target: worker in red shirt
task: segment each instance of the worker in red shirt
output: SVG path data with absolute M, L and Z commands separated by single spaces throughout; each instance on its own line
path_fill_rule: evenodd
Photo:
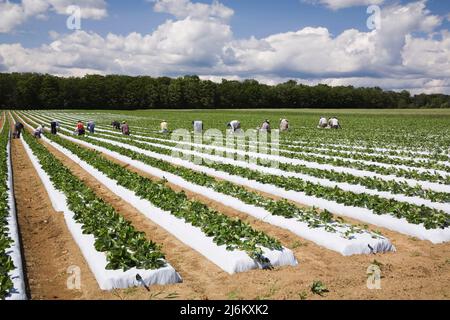
M 75 132 L 78 135 L 83 135 L 85 134 L 85 130 L 84 125 L 82 121 L 78 121 Z

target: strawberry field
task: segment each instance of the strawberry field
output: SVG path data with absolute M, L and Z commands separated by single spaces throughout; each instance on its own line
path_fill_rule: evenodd
M 1 119 L 0 149 L 0 299 L 51 298 L 147 299 L 151 298 L 226 299 L 254 299 L 443 298 L 450 296 L 450 114 L 446 111 L 367 111 L 326 110 L 320 111 L 176 111 L 5 111 Z M 262 134 L 255 130 L 265 118 L 275 127 L 281 117 L 289 118 L 289 132 Z M 317 129 L 319 116 L 339 115 L 343 130 Z M 370 290 L 366 270 L 376 265 L 382 275 L 382 290 Z M 227 134 L 226 124 L 233 119 L 239 119 L 246 134 L 242 136 Z M 95 121 L 95 133 L 73 135 L 76 123 Z M 132 132 L 128 137 L 112 127 L 112 121 L 127 122 Z M 327 295 L 315 295 L 311 285 L 319 281 L 327 286 Z M 192 133 L 192 123 L 195 119 L 204 121 L 204 135 Z M 24 125 L 21 139 L 11 139 L 12 131 L 17 121 Z M 79 286 L 68 286 L 73 265 L 79 272 Z M 159 133 L 159 125 L 165 119 L 169 125 L 170 133 Z M 50 123 L 55 119 L 60 124 L 56 135 L 50 133 Z M 41 140 L 33 136 L 34 129 L 45 124 Z

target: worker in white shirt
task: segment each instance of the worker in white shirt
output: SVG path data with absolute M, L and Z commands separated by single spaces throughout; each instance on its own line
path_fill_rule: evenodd
M 330 128 L 333 129 L 340 129 L 341 127 L 339 121 L 337 117 L 333 117 L 331 118 L 330 118 L 328 123 Z
M 286 119 L 280 119 L 280 131 L 288 131 L 289 129 L 289 121 Z
M 325 117 L 321 117 L 319 121 L 318 129 L 319 128 L 327 128 L 328 126 L 328 122 L 326 118 Z
M 227 124 L 227 128 L 233 133 L 240 132 L 241 128 L 241 123 L 237 120 L 233 120 Z
M 161 131 L 160 129 L 160 133 L 168 133 L 168 124 L 166 120 L 163 120 L 160 125 Z

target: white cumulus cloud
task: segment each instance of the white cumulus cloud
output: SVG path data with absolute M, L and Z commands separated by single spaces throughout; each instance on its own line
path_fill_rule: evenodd
M 75 5 L 81 8 L 81 18 L 90 19 L 101 19 L 107 16 L 106 0 L 78 0 L 74 1 L 70 0 L 23 0 L 19 3 L 14 3 L 7 0 L 0 0 L 0 33 L 8 33 L 14 30 L 28 19 L 34 17 L 41 19 L 45 19 L 48 12 L 55 12 L 62 15 L 67 15 L 67 8 L 71 5 Z
M 385 2 L 385 0 L 300 0 L 307 3 L 318 4 L 323 5 L 333 10 L 336 10 L 344 8 L 358 6 L 362 6 L 379 5 Z
M 155 0 L 154 10 L 157 12 L 162 12 L 171 14 L 180 19 L 183 19 L 187 17 L 196 18 L 214 18 L 218 19 L 225 20 L 229 19 L 234 13 L 232 9 L 227 7 L 215 0 L 210 4 L 198 3 L 194 3 L 188 0 Z
M 213 80 L 254 78 L 264 83 L 273 84 L 293 79 L 306 84 L 325 83 L 331 85 L 377 86 L 394 90 L 408 89 L 414 92 L 450 92 L 450 31 L 439 29 L 444 18 L 432 14 L 426 7 L 426 1 L 418 1 L 403 5 L 390 5 L 382 8 L 381 28 L 377 30 L 364 30 L 348 29 L 335 36 L 325 27 L 307 27 L 294 31 L 280 33 L 261 38 L 235 39 L 228 20 L 234 12 L 217 1 L 210 4 L 196 3 L 185 0 L 161 0 L 154 3 L 154 10 L 167 12 L 178 18 L 166 21 L 149 34 L 133 32 L 127 35 L 109 34 L 102 36 L 94 32 L 77 31 L 69 34 L 51 33 L 52 42 L 36 48 L 25 48 L 20 44 L 0 44 L 0 60 L 3 70 L 20 72 L 31 71 L 69 76 L 96 73 L 102 74 L 115 73 L 135 75 L 170 76 L 197 74 L 203 78 Z M 198 5 L 199 11 L 192 9 Z

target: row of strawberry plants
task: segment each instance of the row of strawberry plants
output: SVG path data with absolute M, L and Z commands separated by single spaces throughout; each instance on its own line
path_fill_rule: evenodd
M 129 221 L 125 220 L 114 208 L 95 195 L 94 191 L 89 188 L 42 145 L 25 130 L 23 137 L 35 156 L 37 157 L 42 168 L 49 176 L 52 184 L 66 196 L 69 209 L 75 213 L 74 218 L 81 225 L 84 234 L 92 234 L 95 238 L 95 249 L 100 252 L 105 252 L 108 263 L 105 269 L 112 270 L 128 270 L 132 268 L 151 270 L 158 269 L 166 266 L 165 258 L 159 245 L 146 239 L 145 234 L 136 230 Z
M 327 154 L 340 157 L 358 159 L 384 163 L 417 166 L 421 167 L 422 166 L 426 167 L 433 164 L 440 165 L 433 162 L 440 159 L 447 162 L 448 158 L 444 155 L 437 155 L 433 154 L 429 155 L 433 160 L 430 159 L 430 163 L 412 161 L 414 159 L 418 157 L 417 154 L 407 153 L 402 154 L 411 157 L 411 161 L 392 158 L 386 157 L 386 152 L 382 154 L 377 153 L 370 155 L 365 154 L 365 152 L 358 151 L 354 149 L 350 150 L 352 153 L 356 152 L 356 155 L 340 152 L 346 150 L 345 148 L 333 147 L 327 151 Z M 284 145 L 282 144 L 279 146 L 284 147 L 279 151 L 294 151 L 312 153 L 318 153 L 317 146 L 313 145 L 306 146 Z M 137 135 L 144 135 L 149 136 L 149 138 L 161 138 L 161 134 L 156 137 L 154 132 L 147 132 L 142 129 L 134 131 Z M 397 156 L 403 155 L 399 154 L 397 151 L 391 151 L 392 155 Z M 103 130 L 107 130 L 111 127 L 103 126 L 97 126 Z M 243 140 L 248 147 L 249 138 L 247 137 Z M 73 120 L 76 118 L 63 118 L 67 121 Z M 374 150 L 367 150 L 372 154 Z M 436 160 L 435 155 L 440 158 Z M 270 142 L 270 134 L 268 137 Z
M 54 139 L 59 139 L 58 143 L 75 154 L 81 159 L 103 173 L 110 178 L 116 181 L 118 185 L 134 192 L 143 199 L 147 200 L 157 207 L 172 214 L 176 217 L 184 219 L 185 221 L 202 230 L 206 236 L 211 237 L 216 245 L 226 245 L 228 251 L 241 250 L 246 252 L 251 258 L 268 264 L 268 259 L 264 256 L 262 248 L 274 250 L 282 250 L 282 246 L 278 241 L 259 231 L 254 230 L 249 224 L 245 223 L 238 219 L 233 219 L 208 207 L 199 201 L 189 200 L 184 192 L 176 192 L 164 184 L 164 181 L 156 182 L 132 172 L 113 162 L 105 158 L 100 153 L 83 148 L 76 144 L 57 137 L 50 137 Z
M 297 220 L 305 223 L 311 228 L 325 227 L 328 232 L 336 233 L 340 233 L 343 238 L 351 239 L 355 233 L 367 232 L 358 226 L 346 224 L 342 218 L 334 219 L 332 214 L 326 210 L 319 212 L 315 209 L 302 209 L 285 200 L 275 200 L 263 196 L 258 193 L 250 191 L 243 187 L 234 183 L 228 181 L 218 180 L 206 174 L 197 172 L 188 168 L 173 165 L 166 161 L 159 159 L 118 146 L 108 143 L 88 138 L 79 139 L 115 152 L 159 169 L 165 172 L 171 173 L 181 177 L 187 181 L 206 187 L 218 192 L 237 198 L 245 203 L 264 208 L 269 212 L 274 215 Z M 63 146 L 68 146 L 66 140 L 58 136 L 49 136 L 51 140 Z M 372 237 L 376 238 L 378 233 L 371 233 Z
M 376 215 L 389 214 L 397 218 L 404 218 L 409 222 L 415 224 L 419 224 L 423 223 L 426 229 L 430 229 L 445 228 L 449 226 L 450 220 L 450 216 L 442 211 L 423 206 L 419 206 L 390 199 L 384 199 L 375 195 L 361 194 L 357 194 L 336 188 L 327 187 L 304 181 L 298 178 L 290 177 L 285 177 L 264 173 L 233 165 L 217 162 L 213 163 L 209 162 L 203 162 L 204 166 L 236 175 L 266 184 L 271 184 L 289 190 L 303 192 L 307 195 L 334 201 L 349 206 L 363 207 L 372 210 Z M 130 141 L 130 145 L 135 145 L 144 149 L 162 154 L 171 155 L 171 150 L 167 149 L 155 148 L 151 146 Z
M 348 161 L 344 159 L 336 158 L 325 158 L 320 156 L 308 155 L 296 155 L 295 157 L 290 154 L 282 152 L 279 154 L 288 158 L 293 158 L 305 161 L 319 163 L 317 164 L 331 165 L 339 167 L 353 168 L 353 169 L 369 171 L 384 175 L 393 175 L 410 179 L 446 184 L 450 184 L 450 175 L 445 176 L 435 172 L 425 171 L 420 171 L 412 168 L 410 169 L 406 169 L 395 167 L 386 167 L 373 164 L 365 163 L 358 161 Z M 177 146 L 179 143 L 169 140 L 161 142 L 166 145 L 171 146 Z M 113 135 L 97 132 L 96 135 L 104 135 L 111 139 L 118 138 Z M 149 142 L 153 142 L 153 139 L 140 137 L 135 140 Z M 259 156 L 265 158 L 263 154 Z M 129 139 L 136 139 L 132 137 Z M 234 153 L 231 150 L 230 153 Z M 439 196 L 435 197 L 439 199 Z
M 404 159 L 394 158 L 382 155 L 375 155 L 356 153 L 345 153 L 334 150 L 327 150 L 326 153 L 322 153 L 315 148 L 299 147 L 291 148 L 287 151 L 280 150 L 280 155 L 292 158 L 301 158 L 304 156 L 315 155 L 320 157 L 322 154 L 331 157 L 346 159 L 350 159 L 380 163 L 399 166 L 406 166 L 416 168 L 423 168 L 437 170 L 450 171 L 450 167 L 439 162 L 429 159 L 424 160 L 410 159 Z
M 389 130 L 367 130 L 363 131 L 359 130 L 344 130 L 337 132 L 319 130 L 312 128 L 306 130 L 301 129 L 301 137 L 308 136 L 308 140 L 314 143 L 312 146 L 316 146 L 318 142 L 329 143 L 345 143 L 350 146 L 359 145 L 374 148 L 378 148 L 382 146 L 396 150 L 404 146 L 404 149 L 412 152 L 422 150 L 424 146 L 420 140 L 421 140 L 431 147 L 427 149 L 433 153 L 439 153 L 438 146 L 440 144 L 433 141 L 429 143 L 432 138 L 429 134 L 419 136 L 411 133 L 410 127 L 406 128 L 402 128 L 396 127 L 395 131 Z M 297 141 L 299 130 L 294 128 L 290 133 L 283 133 L 281 137 L 282 141 L 289 144 Z M 131 119 L 133 127 L 140 126 L 148 128 L 154 127 L 158 124 L 154 121 L 147 121 L 145 117 L 141 120 Z M 177 121 L 172 120 L 173 127 L 186 127 L 186 122 L 181 120 L 177 126 Z M 386 137 L 385 141 L 379 139 L 375 134 L 377 131 L 382 133 Z M 398 148 L 394 147 L 393 142 L 394 134 L 399 138 L 396 145 Z M 445 143 L 441 145 L 446 147 L 448 154 L 448 144 Z M 102 118 L 98 118 L 99 123 L 103 123 Z M 73 118 L 75 114 L 65 115 Z M 414 145 L 417 145 L 417 148 L 410 148 Z M 440 134 L 441 140 L 445 138 Z M 410 136 L 409 140 L 404 138 Z M 109 123 L 104 124 L 109 126 Z M 413 145 L 411 141 L 415 143 Z
M 13 242 L 9 234 L 8 219 L 10 212 L 10 208 L 8 202 L 8 191 L 7 181 L 8 177 L 7 148 L 9 137 L 8 122 L 2 121 L 3 124 L 0 135 L 0 300 L 5 299 L 10 293 L 14 286 L 10 273 L 15 267 L 12 258 L 7 252 L 12 244 Z
M 415 156 L 414 158 L 408 159 L 399 159 L 390 157 L 383 154 L 375 154 L 353 153 L 349 154 L 344 152 L 339 152 L 339 150 L 328 150 L 326 156 L 333 156 L 338 157 L 338 160 L 354 159 L 359 160 L 382 163 L 387 164 L 408 166 L 420 168 L 436 169 L 449 170 L 450 168 L 444 164 L 431 159 L 419 160 L 420 157 Z M 297 147 L 290 145 L 292 146 L 286 146 L 280 150 L 281 155 L 292 158 L 296 158 L 305 159 L 305 156 L 314 156 L 324 158 L 320 153 L 316 146 L 311 148 L 307 147 Z M 145 134 L 150 139 L 157 139 L 165 142 L 168 139 L 152 137 L 155 134 L 137 133 L 137 135 Z M 104 126 L 102 131 L 106 130 L 111 134 L 118 133 L 111 130 L 107 130 Z M 300 152 L 303 154 L 296 154 L 296 152 Z M 102 126 L 98 126 L 99 129 Z M 249 148 L 247 144 L 247 149 Z
M 369 189 L 381 191 L 387 191 L 392 193 L 401 194 L 414 197 L 419 197 L 430 200 L 434 202 L 439 202 L 443 203 L 450 202 L 450 194 L 448 193 L 424 189 L 417 185 L 414 188 L 405 182 L 389 181 L 374 177 L 360 177 L 348 173 L 314 168 L 304 165 L 291 164 L 280 162 L 278 164 L 279 168 L 285 171 L 294 172 L 309 175 L 315 177 L 337 182 L 341 182 L 363 186 Z M 262 159 L 260 158 L 255 159 L 257 164 L 269 167 L 272 166 Z M 247 155 L 244 158 L 234 153 L 234 160 L 240 159 L 244 161 L 249 161 L 251 157 Z M 107 138 L 117 141 L 130 141 L 131 139 L 127 138 L 109 137 Z M 174 142 L 166 145 L 175 146 Z M 138 145 L 142 148 L 145 144 Z
M 333 170 L 327 170 L 312 168 L 305 165 L 298 165 L 283 163 L 279 163 L 279 168 L 286 171 L 299 173 L 338 182 L 343 182 L 351 184 L 361 185 L 370 189 L 381 191 L 387 191 L 392 193 L 403 194 L 408 196 L 419 197 L 430 200 L 434 202 L 439 202 L 443 203 L 450 202 L 450 193 L 438 192 L 421 188 L 418 184 L 414 188 L 404 182 L 388 181 L 377 178 L 356 176 L 348 173 L 340 173 Z M 133 138 L 117 137 L 99 134 L 97 136 L 120 142 L 134 143 L 135 146 L 149 150 L 151 149 L 160 153 L 160 148 L 146 144 L 136 142 Z M 258 158 L 258 164 L 269 167 L 270 165 Z M 250 156 L 245 156 L 244 161 L 250 160 Z M 175 143 L 169 143 L 168 146 L 175 146 Z M 235 159 L 238 159 L 238 155 L 234 154 Z M 241 160 L 242 156 L 239 157 Z
M 448 154 L 429 152 L 418 151 L 416 152 L 409 150 L 400 150 L 384 149 L 376 147 L 377 146 L 371 147 L 368 146 L 357 148 L 353 146 L 342 145 L 328 144 L 320 144 L 314 141 L 302 141 L 302 143 L 295 143 L 295 140 L 287 149 L 291 150 L 297 148 L 312 148 L 317 150 L 319 144 L 320 149 L 334 151 L 338 151 L 375 155 L 382 154 L 390 156 L 412 158 L 410 159 L 419 158 L 428 158 L 435 161 L 449 161 L 450 159 Z

